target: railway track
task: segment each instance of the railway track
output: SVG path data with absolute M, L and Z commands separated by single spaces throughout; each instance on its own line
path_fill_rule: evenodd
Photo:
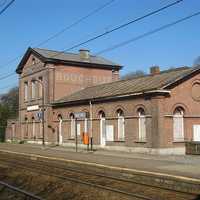
M 101 190 L 104 190 L 136 199 L 153 200 L 165 200 L 163 199 L 172 200 L 170 199 L 177 200 L 193 200 L 197 199 L 196 195 L 189 193 L 174 191 L 169 190 L 154 186 L 153 187 L 145 184 L 136 183 L 136 182 L 124 179 L 106 175 L 98 173 L 89 172 L 77 169 L 73 169 L 62 165 L 49 162 L 46 161 L 32 160 L 22 157 L 16 157 L 7 154 L 5 155 L 1 154 L 0 161 L 9 164 L 10 167 L 18 167 L 18 168 L 36 172 L 36 173 L 55 177 L 63 180 L 77 183 L 83 185 L 88 185 L 86 186 L 97 188 Z
M 29 199 L 28 198 L 31 200 L 45 200 L 43 199 L 42 198 L 27 191 L 26 191 L 14 186 L 2 181 L 0 181 L 0 184 L 1 190 L 7 189 L 15 193 L 17 193 L 25 199 Z

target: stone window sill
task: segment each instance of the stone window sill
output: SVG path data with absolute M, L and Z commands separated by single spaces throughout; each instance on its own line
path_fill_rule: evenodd
M 133 142 L 137 143 L 147 143 L 147 141 L 145 140 L 137 140 Z
M 173 143 L 183 143 L 187 142 L 183 139 L 184 140 L 174 140 Z
M 70 138 L 67 140 L 75 140 L 75 138 Z

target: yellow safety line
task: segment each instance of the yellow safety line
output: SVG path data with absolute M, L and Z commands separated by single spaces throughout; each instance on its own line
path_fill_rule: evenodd
M 0 152 L 2 152 L 16 154 L 28 156 L 32 157 L 31 156 L 45 159 L 61 161 L 74 163 L 78 164 L 82 164 L 92 166 L 106 168 L 113 170 L 118 170 L 126 172 L 141 173 L 149 175 L 162 176 L 162 177 L 173 178 L 180 179 L 186 181 L 192 181 L 198 183 L 196 184 L 200 184 L 200 180 L 198 179 L 181 176 L 167 174 L 155 172 L 146 171 L 134 169 L 127 168 L 123 168 L 114 166 L 110 166 L 101 164 L 87 162 L 83 161 L 72 160 L 61 158 L 59 158 L 44 156 L 36 154 L 31 154 L 27 153 L 17 152 L 13 151 L 5 150 L 0 149 Z

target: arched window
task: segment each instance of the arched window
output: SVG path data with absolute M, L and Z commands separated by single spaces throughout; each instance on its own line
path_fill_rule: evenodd
M 180 141 L 184 140 L 184 109 L 182 107 L 178 107 L 174 110 L 173 117 L 173 133 L 174 141 Z
M 103 111 L 99 111 L 100 125 L 100 143 L 103 147 L 106 143 L 106 122 L 105 113 Z
M 15 123 L 12 123 L 12 127 L 11 125 L 12 129 L 12 133 L 11 138 L 13 140 L 15 138 L 15 134 L 16 128 Z
M 139 141 L 144 141 L 145 143 L 146 139 L 146 119 L 145 112 L 143 108 L 140 108 L 136 111 L 138 112 L 139 120 L 138 119 L 139 123 L 139 130 L 138 128 L 139 134 Z
M 89 114 L 90 113 L 86 112 L 86 116 L 84 120 L 84 132 L 87 133 L 89 132 Z
M 35 131 L 35 119 L 36 118 L 32 117 L 32 138 L 36 139 L 34 138 L 36 138 Z
M 28 138 L 28 119 L 29 118 L 25 117 L 25 132 L 24 137 L 27 138 Z
M 125 138 L 124 124 L 125 124 L 124 116 L 124 112 L 120 109 L 118 109 L 117 112 L 118 127 L 118 139 L 120 140 L 124 140 Z
M 60 140 L 58 141 L 60 145 L 61 144 L 63 143 L 62 128 L 62 115 L 59 114 L 58 116 L 59 124 L 58 130 L 59 132 L 58 139 Z
M 75 117 L 73 113 L 71 113 L 70 116 L 70 136 L 71 138 L 75 138 Z

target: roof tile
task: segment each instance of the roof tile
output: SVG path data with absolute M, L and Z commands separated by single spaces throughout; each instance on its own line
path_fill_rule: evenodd
M 54 102 L 54 104 L 84 100 L 103 98 L 107 97 L 111 97 L 121 95 L 131 94 L 148 91 L 163 89 L 169 84 L 173 83 L 178 80 L 181 79 L 199 68 L 195 68 L 183 67 L 182 68 L 178 68 L 170 70 L 163 71 L 159 74 L 154 75 L 148 74 L 150 75 L 145 75 L 141 77 L 131 78 L 127 80 L 122 80 L 103 84 L 86 88 L 70 95 L 60 99 Z

